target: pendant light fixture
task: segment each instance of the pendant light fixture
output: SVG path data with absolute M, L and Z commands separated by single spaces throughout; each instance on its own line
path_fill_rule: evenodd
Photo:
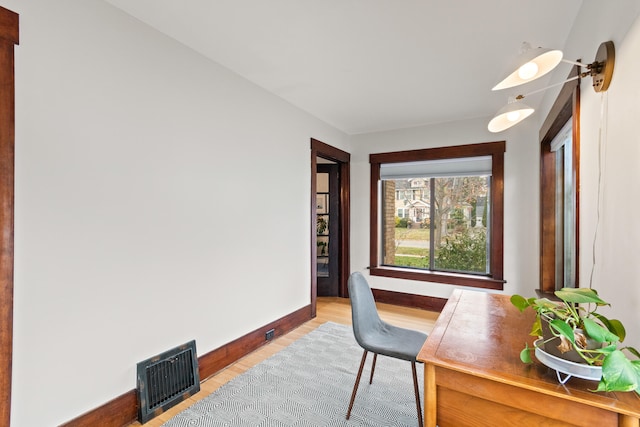
M 521 102 L 517 98 L 511 97 L 508 104 L 503 107 L 498 111 L 493 119 L 489 122 L 488 127 L 489 131 L 496 133 L 507 129 L 515 125 L 530 116 L 535 110 L 531 107 Z
M 498 111 L 487 127 L 490 132 L 501 132 L 513 126 L 532 114 L 535 110 L 519 101 L 527 96 L 567 82 L 579 78 L 592 77 L 592 86 L 596 92 L 602 92 L 607 90 L 612 78 L 615 59 L 615 49 L 612 41 L 607 41 L 600 44 L 594 61 L 590 64 L 565 60 L 561 51 L 542 48 L 532 49 L 528 43 L 523 43 L 523 50 L 512 64 L 511 72 L 496 85 L 492 90 L 501 90 L 521 85 L 534 80 L 546 74 L 555 68 L 560 62 L 564 62 L 579 66 L 587 69 L 575 77 L 511 99 L 507 105 Z
M 500 90 L 520 85 L 534 80 L 546 74 L 554 69 L 561 61 L 563 57 L 562 51 L 543 48 L 532 48 L 528 42 L 523 42 L 521 49 L 521 53 L 513 60 L 508 69 L 510 73 L 491 89 L 494 90 Z

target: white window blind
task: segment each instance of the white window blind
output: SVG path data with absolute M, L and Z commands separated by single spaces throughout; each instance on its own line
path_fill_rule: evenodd
M 481 156 L 479 157 L 469 157 L 439 160 L 380 164 L 380 178 L 383 180 L 404 179 L 422 177 L 436 178 L 441 177 L 464 176 L 490 176 L 492 172 L 492 156 Z

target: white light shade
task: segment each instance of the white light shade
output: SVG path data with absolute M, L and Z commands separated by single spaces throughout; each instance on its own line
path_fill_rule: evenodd
M 498 111 L 493 119 L 488 123 L 488 130 L 494 133 L 503 131 L 511 127 L 525 119 L 535 111 L 532 107 L 520 102 L 510 102 Z
M 546 74 L 556 67 L 561 61 L 563 56 L 562 51 L 543 48 L 531 48 L 519 55 L 512 63 L 508 70 L 511 72 L 491 90 L 500 90 L 520 85 L 536 79 Z

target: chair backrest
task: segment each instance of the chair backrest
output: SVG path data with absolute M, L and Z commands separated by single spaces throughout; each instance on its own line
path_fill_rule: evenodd
M 373 295 L 370 287 L 364 276 L 359 272 L 354 272 L 349 276 L 348 285 L 349 295 L 352 311 L 352 320 L 354 335 L 360 346 L 366 347 L 367 337 L 371 331 L 378 330 L 383 327 L 383 323 L 378 314 Z

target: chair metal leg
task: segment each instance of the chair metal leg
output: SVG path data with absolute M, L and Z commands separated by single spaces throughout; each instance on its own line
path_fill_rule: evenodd
M 349 420 L 352 409 L 355 399 L 358 387 L 366 359 L 368 353 L 365 349 L 362 357 L 360 366 L 358 371 L 351 398 L 347 414 L 345 419 Z
M 372 382 L 376 365 L 377 357 L 377 353 L 374 353 L 373 361 L 371 371 L 370 377 L 370 381 L 369 384 L 372 384 Z
M 416 403 L 419 426 L 421 427 L 423 426 L 423 422 L 421 406 L 419 390 L 416 367 L 416 362 L 412 362 L 412 370 L 414 387 Z

